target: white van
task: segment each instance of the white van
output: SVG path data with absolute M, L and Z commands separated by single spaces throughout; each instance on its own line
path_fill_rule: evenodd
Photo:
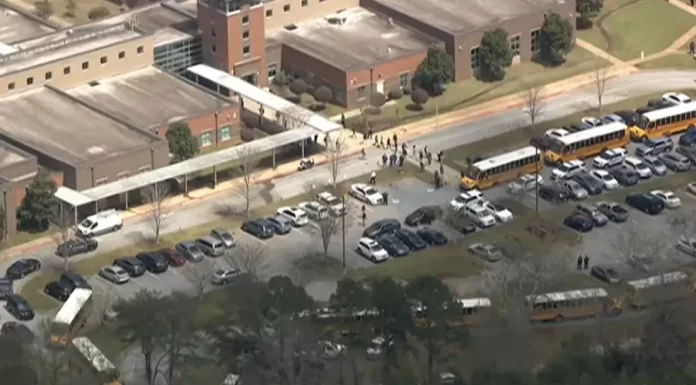
M 123 221 L 121 215 L 117 210 L 113 209 L 103 211 L 88 217 L 81 222 L 77 227 L 80 235 L 88 237 L 106 233 L 119 230 L 123 227 Z

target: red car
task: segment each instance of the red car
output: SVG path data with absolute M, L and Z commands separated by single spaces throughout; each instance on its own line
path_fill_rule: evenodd
M 172 249 L 163 249 L 158 251 L 162 254 L 168 258 L 168 262 L 170 266 L 176 267 L 184 265 L 186 261 L 185 257 L 175 249 L 171 248 Z

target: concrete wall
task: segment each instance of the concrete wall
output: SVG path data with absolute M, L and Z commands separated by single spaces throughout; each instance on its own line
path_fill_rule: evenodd
M 269 30 L 312 19 L 323 17 L 338 11 L 359 6 L 360 0 L 275 0 L 264 3 L 265 11 L 265 29 Z M 285 10 L 289 5 L 289 10 Z

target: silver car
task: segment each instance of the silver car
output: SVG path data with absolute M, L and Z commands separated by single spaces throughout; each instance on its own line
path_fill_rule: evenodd
M 609 218 L 604 214 L 600 211 L 598 207 L 592 204 L 588 203 L 581 203 L 576 206 L 576 211 L 581 214 L 592 219 L 596 226 L 600 227 L 605 225 L 609 222 Z
M 187 259 L 192 262 L 202 262 L 205 258 L 205 254 L 201 248 L 193 242 L 180 242 L 175 246 L 175 250 L 177 251 Z
M 226 268 L 222 269 L 219 269 L 213 272 L 212 279 L 212 284 L 220 285 L 229 283 L 234 282 L 238 278 L 241 273 L 239 269 L 233 268 Z
M 566 180 L 561 185 L 570 191 L 571 195 L 574 199 L 579 200 L 585 199 L 589 196 L 587 190 L 582 187 L 577 181 L 571 180 Z
M 494 262 L 498 261 L 503 258 L 504 255 L 502 250 L 498 247 L 492 244 L 488 243 L 476 243 L 469 246 L 468 251 L 472 254 L 482 258 L 489 262 Z
M 103 278 L 116 284 L 122 284 L 128 282 L 130 278 L 129 274 L 122 268 L 118 266 L 114 265 L 107 265 L 109 266 L 102 267 L 99 272 L 99 275 Z
M 223 243 L 226 248 L 231 248 L 236 246 L 236 240 L 230 231 L 219 228 L 215 228 L 211 230 L 210 236 L 217 239 Z
M 651 169 L 654 175 L 661 176 L 667 174 L 667 168 L 664 162 L 660 158 L 650 155 L 643 158 L 643 162 Z
M 685 156 L 679 153 L 671 152 L 667 153 L 660 154 L 659 158 L 664 162 L 665 166 L 671 170 L 675 172 L 687 171 L 691 169 L 691 163 L 689 159 Z

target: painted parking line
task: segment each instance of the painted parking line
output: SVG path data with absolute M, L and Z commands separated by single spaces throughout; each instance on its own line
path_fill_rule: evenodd
M 145 288 L 148 286 L 146 285 L 136 278 L 131 278 L 129 281 L 129 283 L 134 283 L 134 284 L 139 286 Z
M 171 266 L 168 270 L 168 271 L 173 273 L 173 274 L 181 276 L 182 275 L 178 270 L 178 268 L 171 268 Z
M 155 274 L 152 273 L 148 271 L 147 270 L 146 274 L 158 280 L 160 280 L 160 277 L 159 277 Z

